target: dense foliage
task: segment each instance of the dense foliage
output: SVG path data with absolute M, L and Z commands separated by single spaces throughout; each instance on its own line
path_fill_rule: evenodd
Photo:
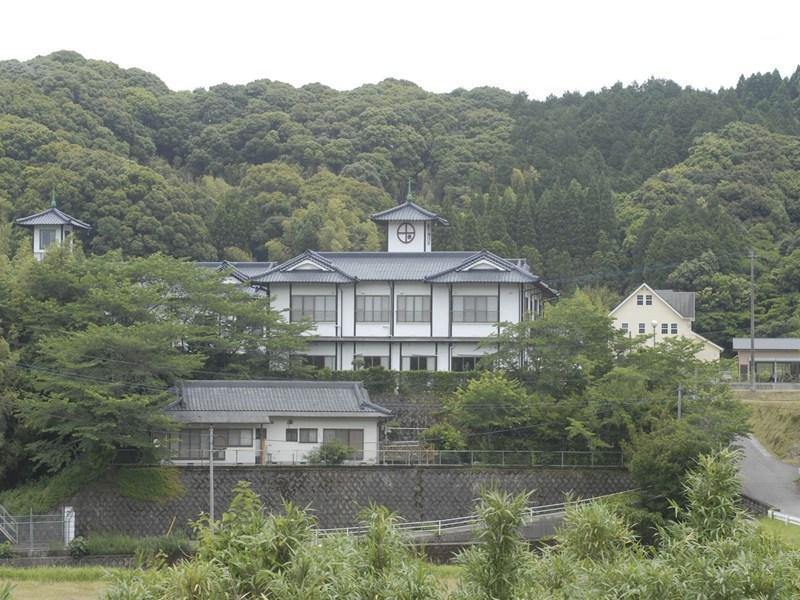
M 396 518 L 383 508 L 371 507 L 361 515 L 367 532 L 363 537 L 338 535 L 314 539 L 314 519 L 289 503 L 282 514 L 265 515 L 258 497 L 243 483 L 228 512 L 217 522 L 200 521 L 198 555 L 174 565 L 120 572 L 105 596 L 106 600 L 184 599 L 207 600 L 237 600 L 246 598 L 324 600 L 341 598 L 371 600 L 481 600 L 661 598 L 669 600 L 748 598 L 792 599 L 800 593 L 800 553 L 756 529 L 755 524 L 740 510 L 735 456 L 730 450 L 703 456 L 683 482 L 688 504 L 669 522 L 658 527 L 655 546 L 644 546 L 631 528 L 634 524 L 616 504 L 598 502 L 571 508 L 553 546 L 533 553 L 518 532 L 528 500 L 524 494 L 515 497 L 496 490 L 485 490 L 477 510 L 482 521 L 475 533 L 480 543 L 460 554 L 461 576 L 454 592 L 448 593 L 426 565 L 412 551 L 396 527 Z
M 800 69 L 787 78 L 775 72 L 742 77 L 734 87 L 713 92 L 681 87 L 674 82 L 658 80 L 539 101 L 494 88 L 458 89 L 446 94 L 431 94 L 409 82 L 390 79 L 342 93 L 317 83 L 296 88 L 270 79 L 185 92 L 170 91 L 156 76 L 63 51 L 24 62 L 0 61 L 0 224 L 43 208 L 53 189 L 63 209 L 95 225 L 86 240 L 87 252 L 100 253 L 119 248 L 126 255 L 166 254 L 197 259 L 254 257 L 280 259 L 306 249 L 368 249 L 381 247 L 381 233 L 365 216 L 403 198 L 407 177 L 415 178 L 417 198 L 449 219 L 452 227 L 438 231 L 434 243 L 440 249 L 489 249 L 502 254 L 526 257 L 537 272 L 561 289 L 600 281 L 620 292 L 645 277 L 652 285 L 700 290 L 699 330 L 724 346 L 747 326 L 746 253 L 752 245 L 758 252 L 758 332 L 773 335 L 800 333 L 797 224 L 800 220 Z M 22 230 L 0 227 L 0 254 L 28 245 Z
M 56 472 L 82 461 L 90 472 L 118 458 L 119 450 L 152 456 L 154 433 L 172 428 L 161 409 L 175 397 L 169 388 L 182 378 L 220 378 L 227 374 L 245 377 L 291 367 L 289 356 L 304 347 L 307 323 L 289 323 L 270 306 L 268 299 L 223 282 L 223 275 L 161 254 L 126 260 L 118 252 L 95 256 L 58 248 L 39 263 L 29 255 L 20 255 L 11 261 L 0 255 L 0 483 L 4 488 L 46 471 Z

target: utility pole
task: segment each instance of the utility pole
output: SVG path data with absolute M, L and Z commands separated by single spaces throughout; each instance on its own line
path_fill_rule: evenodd
M 678 392 L 677 415 L 677 419 L 680 420 L 682 416 L 682 385 L 680 382 L 678 385 Z
M 214 494 L 214 429 L 212 424 L 209 427 L 209 511 L 210 523 L 212 527 L 215 519 Z
M 754 357 L 755 335 L 755 281 L 754 274 L 755 252 L 751 247 L 750 254 L 750 359 L 749 364 L 751 391 L 756 391 L 755 356 Z

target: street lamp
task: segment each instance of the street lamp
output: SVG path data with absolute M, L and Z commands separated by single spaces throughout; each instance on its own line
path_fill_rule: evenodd
M 658 324 L 658 320 L 653 320 L 651 323 L 653 331 L 653 346 L 655 349 L 656 343 L 656 329 Z

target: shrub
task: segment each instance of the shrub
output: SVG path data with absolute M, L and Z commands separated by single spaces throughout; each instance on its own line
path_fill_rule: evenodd
M 87 540 L 81 536 L 76 537 L 69 543 L 68 548 L 69 553 L 72 558 L 79 559 L 89 554 L 89 550 Z
M 452 425 L 448 423 L 438 423 L 429 427 L 420 434 L 420 441 L 427 446 L 436 450 L 462 450 L 466 445 L 464 437 L 462 433 Z
M 0 545 L 0 559 L 8 559 L 13 557 L 13 553 L 12 548 L 10 542 L 2 542 Z
M 13 600 L 13 596 L 12 594 L 14 587 L 10 582 L 4 582 L 0 587 L 0 600 Z
M 138 555 L 147 560 L 160 554 L 170 561 L 192 554 L 194 550 L 193 542 L 185 535 L 181 534 L 173 535 L 137 537 L 122 535 L 103 535 L 91 536 L 86 540 L 88 553 L 92 555 Z
M 342 463 L 352 456 L 352 449 L 337 440 L 331 440 L 314 449 L 307 454 L 307 459 L 309 463 L 314 464 L 337 465 Z

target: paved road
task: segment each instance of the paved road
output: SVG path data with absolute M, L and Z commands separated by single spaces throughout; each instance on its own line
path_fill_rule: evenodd
M 750 436 L 746 438 L 739 438 L 736 443 L 742 447 L 744 454 L 744 458 L 740 467 L 743 494 L 773 506 L 786 513 L 800 517 L 800 486 L 795 482 L 800 475 L 797 466 L 787 464 L 773 457 L 754 437 Z

